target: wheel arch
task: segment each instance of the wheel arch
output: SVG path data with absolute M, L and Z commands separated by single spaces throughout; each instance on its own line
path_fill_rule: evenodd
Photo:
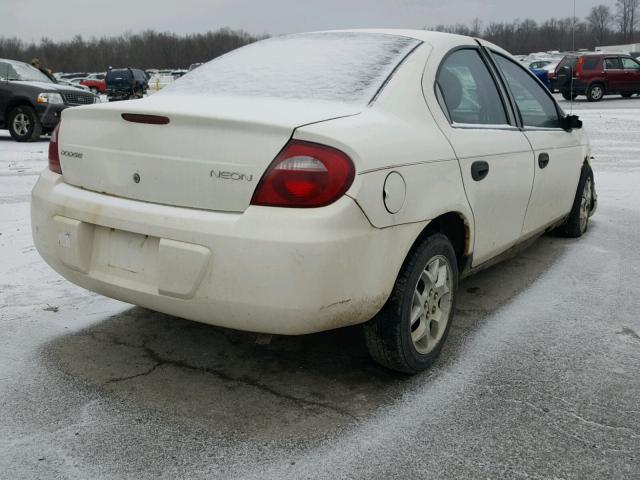
M 456 211 L 449 211 L 438 216 L 430 221 L 419 234 L 412 245 L 407 255 L 407 259 L 424 239 L 435 233 L 441 233 L 447 237 L 453 246 L 458 264 L 459 271 L 462 272 L 467 266 L 472 254 L 473 246 L 472 223 L 465 217 L 463 213 Z
M 5 121 L 8 125 L 10 111 L 19 106 L 28 106 L 35 109 L 33 102 L 27 97 L 23 96 L 16 96 L 9 100 L 5 109 L 3 113 Z

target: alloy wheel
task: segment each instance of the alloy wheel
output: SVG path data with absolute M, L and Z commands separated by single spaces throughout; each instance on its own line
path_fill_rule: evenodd
M 597 85 L 592 88 L 592 98 L 597 100 L 601 98 L 603 95 L 603 88 Z
M 449 319 L 452 306 L 452 286 L 453 277 L 449 263 L 445 257 L 439 255 L 430 259 L 417 282 L 414 292 L 410 316 L 411 339 L 416 350 L 423 355 L 430 353 L 437 345 L 445 332 Z
M 581 198 L 580 211 L 579 222 L 580 220 L 580 229 L 582 232 L 586 231 L 587 225 L 592 204 L 593 190 L 593 181 L 591 177 L 587 177 L 583 190 Z
M 31 124 L 30 118 L 26 114 L 22 113 L 18 113 L 13 120 L 13 128 L 17 135 L 21 136 L 25 136 L 28 134 Z

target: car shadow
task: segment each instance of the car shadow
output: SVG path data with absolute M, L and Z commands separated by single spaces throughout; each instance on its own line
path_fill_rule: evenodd
M 427 372 L 411 377 L 390 372 L 374 364 L 368 357 L 360 328 L 347 328 L 330 332 L 296 337 L 274 336 L 269 343 L 266 337 L 204 325 L 136 307 L 105 319 L 82 331 L 57 338 L 44 347 L 43 357 L 69 381 L 79 381 L 141 409 L 160 412 L 173 418 L 196 423 L 219 434 L 229 433 L 267 439 L 277 435 L 299 441 L 326 434 L 372 414 L 392 403 L 415 385 L 423 385 L 448 372 L 448 368 L 462 353 L 464 345 L 493 314 L 532 284 L 573 245 L 574 241 L 545 236 L 516 257 L 466 279 L 461 284 L 456 314 L 448 341 L 438 362 Z
M 3 132 L 6 132 L 6 136 L 4 135 L 0 135 L 0 142 L 4 142 L 4 141 L 8 142 L 17 143 L 9 134 L 7 130 Z M 49 143 L 50 139 L 50 137 L 46 135 L 44 135 L 37 140 L 33 142 L 29 142 L 26 144 L 33 143 L 37 143 L 41 142 L 45 143 Z M 1 133 L 2 131 L 3 130 L 0 130 Z

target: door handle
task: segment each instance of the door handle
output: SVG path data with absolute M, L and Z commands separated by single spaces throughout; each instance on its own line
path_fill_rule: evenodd
M 471 166 L 471 175 L 474 181 L 479 181 L 484 179 L 488 175 L 489 171 L 489 164 L 485 161 L 475 161 Z
M 539 154 L 538 160 L 538 164 L 541 169 L 544 169 L 549 163 L 550 158 L 548 154 L 543 152 Z

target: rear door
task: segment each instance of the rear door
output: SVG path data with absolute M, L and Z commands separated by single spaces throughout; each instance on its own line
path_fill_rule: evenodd
M 620 92 L 626 90 L 625 83 L 625 75 L 620 57 L 616 56 L 612 56 L 604 58 L 604 68 L 606 83 L 605 87 L 608 92 Z
M 567 132 L 560 127 L 560 111 L 555 101 L 546 89 L 525 69 L 510 59 L 496 52 L 491 52 L 496 64 L 515 102 L 524 132 L 534 151 L 533 168 L 536 173 L 522 233 L 524 236 L 538 231 L 560 219 L 570 211 L 577 187 L 582 163 L 582 136 L 579 131 Z
M 533 182 L 533 153 L 527 139 L 518 128 L 504 93 L 488 65 L 488 60 L 480 48 L 466 47 L 450 52 L 441 63 L 436 78 L 436 95 L 448 121 L 441 124 L 458 157 L 465 189 L 475 220 L 475 239 L 473 265 L 479 265 L 512 246 L 519 240 Z
M 640 64 L 636 60 L 629 57 L 622 57 L 621 60 L 622 64 L 625 74 L 625 91 L 628 92 L 634 92 L 632 93 L 640 92 Z

